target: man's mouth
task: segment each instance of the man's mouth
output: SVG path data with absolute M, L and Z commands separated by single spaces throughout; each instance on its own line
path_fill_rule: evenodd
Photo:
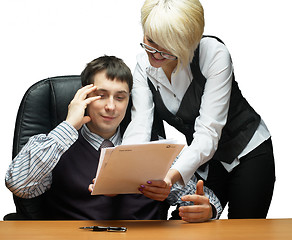
M 111 121 L 115 119 L 115 117 L 113 116 L 102 116 L 105 121 Z

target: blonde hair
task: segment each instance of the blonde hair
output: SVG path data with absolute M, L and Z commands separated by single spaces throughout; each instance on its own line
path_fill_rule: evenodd
M 141 21 L 144 35 L 148 37 L 161 47 L 165 49 L 178 58 L 178 68 L 181 63 L 184 66 L 190 63 L 193 57 L 195 49 L 196 49 L 202 37 L 204 29 L 204 10 L 199 0 L 146 0 L 141 10 Z

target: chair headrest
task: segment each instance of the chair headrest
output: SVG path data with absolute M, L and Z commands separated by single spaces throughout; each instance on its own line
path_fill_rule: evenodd
M 42 133 L 48 133 L 67 117 L 68 106 L 77 91 L 81 86 L 81 80 L 79 75 L 71 75 L 69 76 L 64 76 L 48 78 L 40 81 L 34 84 L 28 89 L 24 95 L 18 110 L 15 126 L 13 145 L 13 158 L 15 157 L 31 136 Z

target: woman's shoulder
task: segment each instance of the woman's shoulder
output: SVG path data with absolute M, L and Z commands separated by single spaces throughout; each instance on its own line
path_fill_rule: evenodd
M 206 36 L 202 38 L 200 42 L 200 54 L 204 53 L 205 54 L 212 54 L 210 55 L 218 54 L 218 52 L 228 53 L 229 55 L 229 52 L 226 46 L 222 41 L 222 40 L 216 37 L 210 36 Z
M 145 68 L 151 65 L 150 64 L 149 62 L 147 53 L 145 51 L 140 53 L 136 56 L 137 65 L 138 63 L 139 65 L 144 67 Z
M 200 44 L 200 53 L 199 58 L 200 66 L 202 73 L 206 76 L 208 76 L 211 68 L 217 70 L 225 66 L 232 66 L 230 54 L 225 44 L 224 44 L 213 37 L 205 37 L 201 39 Z

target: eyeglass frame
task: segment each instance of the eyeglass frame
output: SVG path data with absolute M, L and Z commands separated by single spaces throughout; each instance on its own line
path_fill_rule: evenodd
M 164 51 L 160 51 L 155 48 L 148 45 L 144 43 L 140 43 L 140 45 L 144 50 L 153 54 L 158 53 L 164 58 L 170 60 L 176 60 L 177 58 L 177 57 L 171 54 L 163 52 Z M 170 59 L 169 57 L 165 57 L 165 55 L 170 56 Z M 151 49 L 153 50 L 150 50 Z

